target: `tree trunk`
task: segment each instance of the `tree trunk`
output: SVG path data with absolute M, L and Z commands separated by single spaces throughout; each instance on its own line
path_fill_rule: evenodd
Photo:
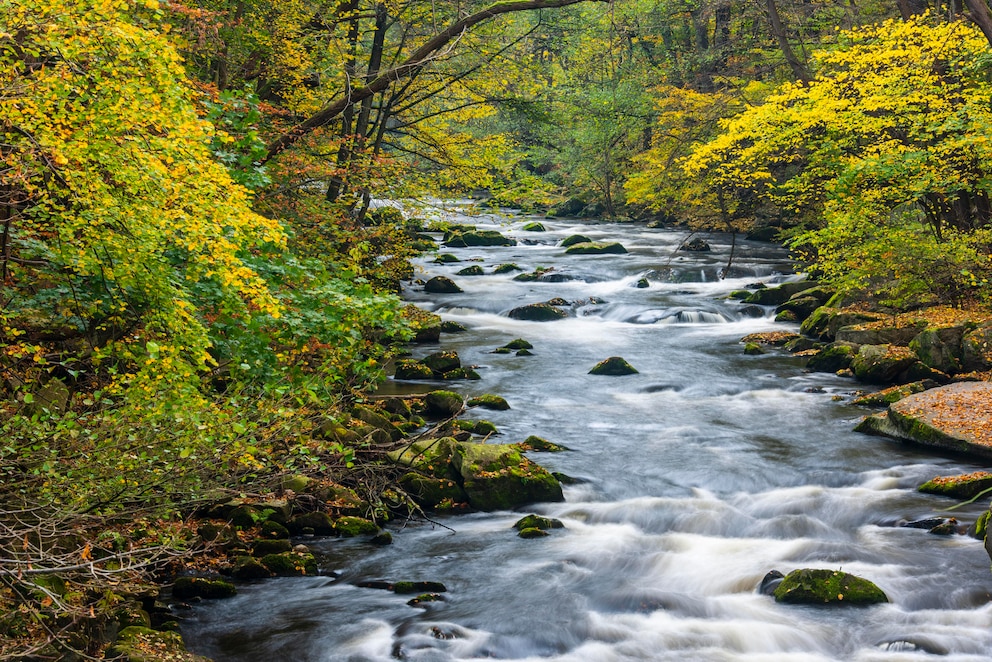
M 337 117 L 350 105 L 361 102 L 391 86 L 394 82 L 414 75 L 431 61 L 436 54 L 453 40 L 476 25 L 498 15 L 535 9 L 557 8 L 589 1 L 596 2 L 608 2 L 612 0 L 515 0 L 495 3 L 488 8 L 457 20 L 421 46 L 402 63 L 380 74 L 363 87 L 354 88 L 349 96 L 342 96 L 331 102 L 302 122 L 270 143 L 262 163 L 266 163 L 283 150 L 291 146 L 316 129 L 327 124 Z
M 810 81 L 810 75 L 804 64 L 798 59 L 789 42 L 787 33 L 782 23 L 775 0 L 766 0 L 766 9 L 773 35 L 777 40 L 785 58 L 791 69 L 795 78 L 805 85 Z
M 968 17 L 978 26 L 989 42 L 992 46 L 992 12 L 985 0 L 964 0 L 965 4 L 968 8 Z

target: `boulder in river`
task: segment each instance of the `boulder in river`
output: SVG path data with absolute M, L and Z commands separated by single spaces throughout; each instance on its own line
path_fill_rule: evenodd
M 456 272 L 456 275 L 463 276 L 479 276 L 484 275 L 484 269 L 479 265 L 471 265 L 460 270 Z
M 762 305 L 773 305 L 778 306 L 788 301 L 796 294 L 813 288 L 817 286 L 816 281 L 795 281 L 786 283 L 773 287 L 768 287 L 762 288 L 750 293 L 747 297 L 743 299 L 743 303 Z
M 589 371 L 589 374 L 595 375 L 616 376 L 621 376 L 633 374 L 638 374 L 637 370 L 623 358 L 615 355 L 600 362 Z
M 462 396 L 457 393 L 446 390 L 437 390 L 426 394 L 424 401 L 428 413 L 435 416 L 446 417 L 450 417 L 455 416 L 461 412 L 464 406 L 464 402 Z
M 534 221 L 536 222 L 530 222 L 524 225 L 522 228 L 523 231 L 532 232 L 545 232 L 546 230 L 545 226 L 542 223 Z
M 907 347 L 895 345 L 862 345 L 852 360 L 850 366 L 858 380 L 869 384 L 888 384 L 895 381 L 914 364 L 919 362 L 917 356 Z
M 507 246 L 514 246 L 517 242 L 514 240 L 506 237 L 494 230 L 470 230 L 462 232 L 452 232 L 444 242 L 445 245 L 452 247 Z
M 811 372 L 828 372 L 832 373 L 849 368 L 856 353 L 856 348 L 846 343 L 833 343 L 811 355 L 805 368 Z
M 585 243 L 580 243 L 569 246 L 566 250 L 566 254 L 624 254 L 628 252 L 619 242 L 587 242 Z
M 928 390 L 909 396 L 890 405 L 887 411 L 867 418 L 854 429 L 858 431 L 884 435 L 919 444 L 992 459 L 992 382 L 962 382 Z
M 430 367 L 420 361 L 412 359 L 401 359 L 396 362 L 396 367 L 394 375 L 394 379 L 403 380 L 424 380 L 433 378 L 433 372 Z
M 938 476 L 919 486 L 918 491 L 926 493 L 951 497 L 962 500 L 972 499 L 983 493 L 992 490 L 992 473 L 985 471 L 977 471 L 969 474 L 950 476 Z
M 530 304 L 514 308 L 509 313 L 509 318 L 520 320 L 544 322 L 559 320 L 568 317 L 567 312 L 547 302 Z
M 530 514 L 516 521 L 513 527 L 519 531 L 531 528 L 536 528 L 541 530 L 556 529 L 564 528 L 564 524 L 559 519 L 545 517 L 535 514 Z
M 429 293 L 438 293 L 442 294 L 457 293 L 464 292 L 461 288 L 449 278 L 442 276 L 435 276 L 428 280 L 424 287 L 425 291 Z
M 708 242 L 701 238 L 695 237 L 685 241 L 679 246 L 677 250 L 691 252 L 710 252 L 712 249 Z
M 838 570 L 820 569 L 801 569 L 788 573 L 774 591 L 775 601 L 783 603 L 817 605 L 868 605 L 888 602 L 888 598 L 880 588 L 868 580 Z
M 469 407 L 481 407 L 487 409 L 500 411 L 511 409 L 506 400 L 500 396 L 493 394 L 482 394 L 482 395 L 470 398 L 467 403 Z
M 567 248 L 574 245 L 584 243 L 592 243 L 592 239 L 587 236 L 579 234 L 573 234 L 562 240 L 559 245 L 562 247 Z
M 540 502 L 558 502 L 564 499 L 559 481 L 547 471 L 523 456 L 515 446 L 504 444 L 461 443 L 456 446 L 452 464 L 463 479 L 463 485 L 471 506 L 476 509 L 485 511 L 511 509 L 526 504 Z
M 430 354 L 420 361 L 429 368 L 437 377 L 443 374 L 461 367 L 461 363 L 459 355 L 453 351 L 441 351 Z

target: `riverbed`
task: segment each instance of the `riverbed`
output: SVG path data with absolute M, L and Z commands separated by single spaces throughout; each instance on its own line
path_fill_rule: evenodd
M 541 465 L 574 478 L 563 503 L 538 504 L 524 511 L 437 516 L 438 523 L 395 523 L 393 546 L 375 547 L 363 540 L 305 539 L 322 560 L 322 577 L 273 579 L 241 586 L 237 597 L 196 607 L 181 627 L 190 649 L 220 662 L 414 660 L 424 662 L 486 659 L 575 661 L 682 660 L 918 660 L 937 655 L 955 661 L 992 659 L 992 576 L 982 543 L 964 535 L 938 536 L 898 523 L 942 514 L 954 501 L 916 492 L 917 485 L 935 476 L 976 471 L 981 463 L 851 432 L 866 411 L 850 404 L 857 383 L 835 375 L 803 372 L 803 360 L 780 350 L 745 356 L 740 338 L 752 332 L 797 329 L 774 321 L 772 309 L 743 305 L 725 295 L 759 282 L 770 285 L 799 278 L 783 248 L 737 239 L 730 268 L 731 236 L 707 236 L 711 252 L 678 251 L 686 231 L 582 220 L 538 219 L 511 213 L 472 214 L 453 209 L 442 212 L 445 219 L 494 229 L 518 240 L 517 246 L 444 249 L 462 261 L 448 264 L 420 261 L 418 279 L 448 275 L 465 291 L 458 294 L 426 294 L 417 283 L 404 288 L 405 298 L 469 329 L 461 334 L 442 334 L 441 346 L 475 367 L 481 380 L 449 383 L 466 396 L 495 392 L 508 400 L 510 411 L 471 410 L 466 416 L 491 420 L 501 433 L 494 441 L 511 444 L 534 434 L 570 448 L 566 452 L 529 454 Z M 781 605 L 756 590 L 766 572 L 801 568 L 838 568 L 874 581 L 891 603 L 867 608 L 822 608 Z M 417 607 L 406 605 L 409 597 L 357 586 L 368 580 L 431 580 L 445 583 L 444 600 Z M 559 297 L 572 303 L 569 318 L 552 322 L 526 322 L 507 317 L 512 308 Z M 567 255 L 557 243 L 574 233 L 623 244 L 623 255 Z M 526 511 L 558 518 L 566 525 L 544 539 L 521 540 L 511 526 Z M 598 360 L 622 355 L 639 373 L 608 378 L 587 374 Z M 525 271 L 553 267 L 552 276 L 532 283 L 492 271 L 502 263 L 515 263 Z M 532 356 L 491 353 L 516 337 L 533 343 Z M 988 504 L 975 503 L 953 511 L 958 520 L 970 524 Z M 425 385 L 396 382 L 386 387 L 402 393 Z M 458 276 L 455 272 L 477 263 L 483 276 Z M 523 231 L 526 222 L 542 221 L 546 232 Z M 437 350 L 437 346 L 414 346 L 415 357 Z

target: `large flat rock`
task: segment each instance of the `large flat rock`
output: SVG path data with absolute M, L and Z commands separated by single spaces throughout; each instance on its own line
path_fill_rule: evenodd
M 992 460 L 992 382 L 964 382 L 928 390 L 905 398 L 890 405 L 888 412 L 888 425 L 881 431 L 885 434 L 916 443 L 981 456 Z

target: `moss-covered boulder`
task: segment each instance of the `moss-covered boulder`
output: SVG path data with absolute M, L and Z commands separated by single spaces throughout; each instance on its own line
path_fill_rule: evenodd
M 508 315 L 511 319 L 542 322 L 554 321 L 567 318 L 569 314 L 560 308 L 545 302 L 525 305 L 512 309 Z
M 799 281 L 795 282 L 789 282 L 773 287 L 766 287 L 755 291 L 749 294 L 743 301 L 748 304 L 776 306 L 783 304 L 799 292 L 813 288 L 817 286 L 816 281 Z
M 522 451 L 551 452 L 562 452 L 570 449 L 562 445 L 554 443 L 541 437 L 535 435 L 531 435 L 518 445 Z
M 334 521 L 334 530 L 342 537 L 354 537 L 364 535 L 375 535 L 379 530 L 378 525 L 374 522 L 365 518 L 353 516 L 343 516 Z
M 401 380 L 428 380 L 433 378 L 433 372 L 430 367 L 418 360 L 410 359 L 400 359 L 396 362 L 394 374 L 394 379 Z
M 236 579 L 243 580 L 249 580 L 269 578 L 273 575 L 258 558 L 244 555 L 236 557 L 232 565 L 231 572 L 231 576 Z
M 564 528 L 564 524 L 559 519 L 545 517 L 535 514 L 530 514 L 518 520 L 514 523 L 513 527 L 519 531 L 530 528 L 536 528 L 541 530 L 558 529 Z
M 882 590 L 870 581 L 844 572 L 825 569 L 800 569 L 787 574 L 774 591 L 775 600 L 781 603 L 815 605 L 868 605 L 888 602 L 888 598 Z
M 683 242 L 678 246 L 677 250 L 689 252 L 712 252 L 712 247 L 708 242 L 699 237 L 694 237 Z
M 745 355 L 761 355 L 766 353 L 760 344 L 753 342 L 748 342 L 744 344 L 744 349 L 743 351 Z
M 414 333 L 413 342 L 422 344 L 437 343 L 440 337 L 440 331 L 441 319 L 439 315 L 424 310 L 412 304 L 404 307 L 401 314 L 407 322 Z
M 525 339 L 517 338 L 507 343 L 503 347 L 510 350 L 533 349 L 533 345 Z
M 237 594 L 236 586 L 226 580 L 215 577 L 180 577 L 175 580 L 172 590 L 174 597 L 182 599 L 197 597 L 207 599 L 217 599 L 231 597 Z
M 537 538 L 546 537 L 550 534 L 545 530 L 533 527 L 521 529 L 518 533 L 518 537 L 526 539 L 532 539 Z
M 467 403 L 468 407 L 478 407 L 498 411 L 509 410 L 510 406 L 505 399 L 498 395 L 492 394 L 483 394 L 469 399 Z
M 938 386 L 937 382 L 929 381 L 918 381 L 894 386 L 872 393 L 862 395 L 854 399 L 851 403 L 860 406 L 876 406 L 880 407 L 889 405 L 911 395 L 922 392 L 928 389 Z
M 877 321 L 884 318 L 883 315 L 852 310 L 846 310 L 825 305 L 814 311 L 801 325 L 800 330 L 804 335 L 830 342 L 836 340 L 838 331 L 845 327 Z
M 962 370 L 967 372 L 992 370 L 992 326 L 986 326 L 969 332 L 962 338 L 961 357 Z
M 532 232 L 545 232 L 546 230 L 545 226 L 539 222 L 530 222 L 525 224 L 522 228 L 523 231 Z
M 592 243 L 592 239 L 584 235 L 578 234 L 573 234 L 562 240 L 559 245 L 566 248 L 577 244 Z
M 471 367 L 460 367 L 446 372 L 441 375 L 441 380 L 480 380 L 482 376 Z
M 909 347 L 917 356 L 924 365 L 948 374 L 953 374 L 961 370 L 962 341 L 966 330 L 962 327 L 951 327 L 942 329 L 926 329 L 913 338 L 909 343 Z
M 453 334 L 462 333 L 466 332 L 469 329 L 463 324 L 452 321 L 443 321 L 441 325 L 441 332 Z
M 313 555 L 309 553 L 287 552 L 276 554 L 272 554 L 262 557 L 260 561 L 274 576 L 293 576 L 316 575 L 318 571 L 317 563 Z
M 445 294 L 458 293 L 464 292 L 454 281 L 447 277 L 443 276 L 436 276 L 431 278 L 425 283 L 424 290 L 429 293 Z
M 444 264 L 457 263 L 461 261 L 458 257 L 452 254 L 448 253 L 442 253 L 437 255 L 434 263 Z
M 814 311 L 822 305 L 822 302 L 813 297 L 794 297 L 783 303 L 778 305 L 775 310 L 777 321 L 782 321 L 801 322 L 808 318 Z M 790 319 L 778 318 L 785 315 L 790 314 Z
M 453 478 L 441 478 L 410 472 L 400 477 L 399 482 L 401 486 L 414 500 L 421 507 L 428 510 L 437 509 L 445 504 L 463 504 L 468 502 L 468 496 L 458 482 Z
M 254 542 L 251 550 L 252 556 L 259 557 L 263 557 L 270 554 L 274 554 L 292 551 L 292 542 L 288 539 L 261 539 Z
M 461 367 L 461 361 L 457 352 L 451 351 L 442 351 L 431 353 L 420 361 L 429 368 L 434 374 L 438 376 Z
M 920 485 L 918 489 L 920 492 L 951 497 L 961 500 L 973 499 L 983 492 L 992 491 L 992 473 L 985 471 L 977 471 L 972 473 L 952 476 L 938 476 Z
M 907 347 L 895 345 L 862 345 L 859 349 L 857 355 L 853 357 L 850 367 L 859 381 L 871 384 L 886 384 L 897 382 L 902 374 L 919 361 L 916 355 Z
M 427 414 L 443 418 L 455 416 L 463 410 L 464 406 L 464 401 L 461 395 L 452 391 L 444 390 L 435 390 L 425 395 L 424 400 Z
M 511 445 L 460 443 L 455 448 L 452 464 L 462 478 L 465 491 L 473 508 L 485 511 L 509 509 L 536 502 L 555 502 L 563 500 L 561 486 L 557 479 L 544 469 L 523 456 L 517 447 Z
M 825 347 L 814 354 L 807 361 L 806 369 L 812 372 L 828 372 L 832 373 L 849 368 L 856 354 L 856 350 L 853 346 L 843 343 L 834 343 Z
M 516 271 L 522 271 L 521 267 L 514 263 L 501 263 L 494 268 L 493 273 L 496 274 L 501 274 L 510 273 Z
M 456 275 L 463 276 L 479 276 L 484 275 L 484 269 L 479 265 L 471 265 L 460 270 L 456 272 Z
M 616 376 L 624 376 L 638 373 L 638 371 L 624 359 L 618 356 L 614 356 L 606 359 L 600 362 L 589 371 L 589 374 L 595 375 Z
M 623 254 L 627 253 L 627 249 L 617 242 L 585 242 L 572 245 L 565 249 L 566 254 Z
M 567 217 L 578 216 L 586 206 L 585 202 L 577 198 L 570 198 L 553 207 L 548 212 L 548 216 L 553 217 Z
M 317 511 L 313 512 L 296 514 L 288 523 L 288 529 L 293 533 L 297 535 L 307 533 L 318 535 L 335 535 L 332 519 L 324 512 Z
M 447 239 L 444 240 L 444 244 L 451 247 L 472 247 L 495 246 L 514 246 L 517 242 L 514 240 L 506 237 L 497 231 L 493 230 L 475 230 L 453 232 L 449 234 Z
M 351 414 L 354 418 L 367 424 L 373 427 L 384 431 L 391 437 L 393 441 L 400 439 L 403 435 L 402 431 L 393 424 L 391 420 L 379 412 L 367 406 L 361 405 L 357 405 L 352 409 Z
M 879 428 L 881 434 L 916 443 L 992 459 L 992 382 L 963 382 L 928 390 L 908 397 L 890 405 L 887 413 L 888 427 Z
M 119 632 L 116 640 L 106 654 L 107 659 L 113 659 L 125 662 L 211 662 L 208 658 L 192 654 L 186 650 L 181 635 L 177 632 L 159 631 L 139 626 L 129 626 Z
M 392 451 L 387 454 L 388 459 L 396 464 L 414 469 L 425 475 L 440 478 L 452 479 L 458 477 L 451 466 L 451 462 L 456 442 L 452 437 L 444 437 L 439 439 L 427 439 L 414 441 L 398 450 Z
M 459 420 L 454 422 L 459 429 L 467 431 L 480 436 L 487 436 L 495 434 L 499 434 L 498 430 L 493 422 L 484 420 Z

